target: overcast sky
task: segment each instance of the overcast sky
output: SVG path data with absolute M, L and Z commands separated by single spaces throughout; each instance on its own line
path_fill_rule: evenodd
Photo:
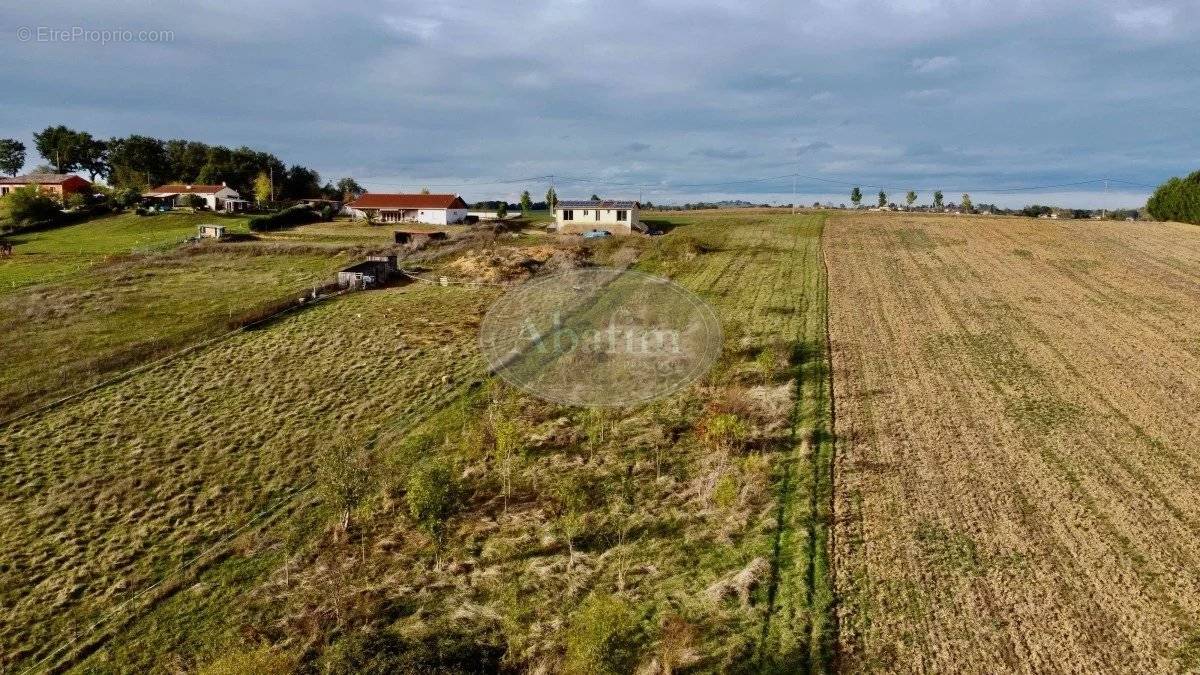
M 372 2 L 224 1 L 58 2 L 8 2 L 0 16 L 0 136 L 25 139 L 45 125 L 62 123 L 103 137 L 133 133 L 260 148 L 318 170 L 327 180 L 350 174 L 373 191 L 413 190 L 425 185 L 475 199 L 545 192 L 546 180 L 487 186 L 477 182 L 554 174 L 562 197 L 601 195 L 675 201 L 722 197 L 790 201 L 791 178 L 728 185 L 713 184 L 799 173 L 833 182 L 800 179 L 801 199 L 847 201 L 844 181 L 897 190 L 943 188 L 949 202 L 968 189 L 977 203 L 1137 206 L 1150 191 L 1127 183 L 1091 184 L 1027 193 L 989 194 L 987 188 L 1056 185 L 1109 177 L 1146 185 L 1200 168 L 1200 2 L 908 0 L 569 2 Z M 132 30 L 134 42 L 57 39 L 50 30 Z M 137 41 L 141 30 L 174 32 L 164 39 Z

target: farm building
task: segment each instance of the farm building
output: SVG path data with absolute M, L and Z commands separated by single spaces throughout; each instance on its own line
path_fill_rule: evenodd
M 209 238 L 219 240 L 225 237 L 226 231 L 226 226 L 217 224 L 202 224 L 198 226 L 198 238 L 203 239 Z
M 366 260 L 339 271 L 338 276 L 338 286 L 342 288 L 363 289 L 386 283 L 393 275 L 398 274 L 397 257 L 393 255 L 372 255 Z
M 199 185 L 169 184 L 156 187 L 143 194 L 145 198 L 164 205 L 177 206 L 187 206 L 192 195 L 201 198 L 208 209 L 215 211 L 239 211 L 244 209 L 248 202 L 241 199 L 239 193 L 223 183 L 219 185 Z
M 556 203 L 554 211 L 557 231 L 561 234 L 580 234 L 593 230 L 606 231 L 614 235 L 629 235 L 635 230 L 644 230 L 639 219 L 639 203 L 634 201 L 590 200 L 568 200 Z
M 42 192 L 56 196 L 60 200 L 71 194 L 78 193 L 86 194 L 91 191 L 92 184 L 84 178 L 70 174 L 34 173 L 26 175 L 11 177 L 5 176 L 0 178 L 0 196 L 6 195 L 13 190 L 31 185 L 37 185 Z
M 447 233 L 443 231 L 433 231 L 418 229 L 399 229 L 394 231 L 394 240 L 396 244 L 402 244 L 416 247 L 424 244 L 430 241 L 440 241 L 448 239 Z
M 369 215 L 384 223 L 415 222 L 439 225 L 444 225 L 464 222 L 468 214 L 467 206 L 460 196 L 449 194 L 410 194 L 368 193 L 346 205 L 355 218 L 365 218 Z

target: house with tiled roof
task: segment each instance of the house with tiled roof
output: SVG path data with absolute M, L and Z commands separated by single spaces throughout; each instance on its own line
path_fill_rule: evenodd
M 214 184 L 169 184 L 158 186 L 144 193 L 143 197 L 175 206 L 187 206 L 191 195 L 199 196 L 204 202 L 208 209 L 215 211 L 236 211 L 241 210 L 246 206 L 247 202 L 241 199 L 237 191 L 228 187 L 224 182 L 218 185 Z
M 76 193 L 89 193 L 92 187 L 91 183 L 79 176 L 71 174 L 41 173 L 32 173 L 27 175 L 11 177 L 5 176 L 0 178 L 0 197 L 14 190 L 31 185 L 37 185 L 42 192 L 53 195 L 60 200 L 64 200 L 66 196 Z
M 354 217 L 362 219 L 370 217 L 382 223 L 415 222 L 438 225 L 462 223 L 468 215 L 468 207 L 462 198 L 453 194 L 412 194 L 390 193 L 366 193 L 346 205 Z

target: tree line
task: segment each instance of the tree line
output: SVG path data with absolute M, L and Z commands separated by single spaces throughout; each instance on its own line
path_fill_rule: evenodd
M 244 195 L 252 195 L 260 201 L 312 198 L 344 199 L 357 197 L 365 192 L 353 178 L 344 178 L 335 183 L 322 183 L 318 172 L 298 164 L 288 166 L 275 155 L 243 146 L 235 148 L 182 139 L 165 140 L 137 134 L 106 139 L 95 138 L 88 132 L 58 125 L 49 126 L 33 135 L 35 150 L 49 165 L 38 169 L 61 173 L 86 172 L 93 183 L 100 177 L 115 188 L 140 190 L 167 183 L 202 184 L 225 184 Z M 26 150 L 24 144 L 14 139 L 0 139 L 0 172 L 16 175 L 25 164 Z

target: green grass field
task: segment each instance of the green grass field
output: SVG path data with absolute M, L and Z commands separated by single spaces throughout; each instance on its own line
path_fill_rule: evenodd
M 6 237 L 14 246 L 14 256 L 0 259 L 0 294 L 28 285 L 52 282 L 65 277 L 81 274 L 115 256 L 143 254 L 172 248 L 196 233 L 197 225 L 204 223 L 224 223 L 231 233 L 248 233 L 247 219 L 203 213 L 186 213 L 180 212 L 143 216 L 128 213 L 108 216 L 69 226 Z
M 497 290 L 417 284 L 336 298 L 137 375 L 0 430 L 0 515 L 9 526 L 0 533 L 0 600 L 9 610 L 0 626 L 0 667 L 19 669 L 41 659 L 87 672 L 167 672 L 232 659 L 244 665 L 268 657 L 288 663 L 359 669 L 364 650 L 393 654 L 388 667 L 415 666 L 434 642 L 441 657 L 527 668 L 626 671 L 654 659 L 676 668 L 753 672 L 826 669 L 831 631 L 826 554 L 829 449 L 820 217 L 747 211 L 670 214 L 671 236 L 594 246 L 597 259 L 637 249 L 640 269 L 669 276 L 715 305 L 726 333 L 726 352 L 713 374 L 670 400 L 608 414 L 541 403 L 486 378 L 475 345 L 477 323 Z M 373 486 L 344 534 L 317 478 L 332 446 L 371 448 Z M 415 474 L 446 465 L 457 489 L 440 537 L 414 523 L 410 506 Z M 189 270 L 156 296 L 176 323 L 190 312 L 175 305 L 207 270 L 223 281 L 246 269 L 250 251 L 187 256 Z M 279 273 L 278 257 L 301 269 L 294 253 L 262 255 L 251 290 Z M 300 228 L 316 238 L 341 236 L 338 223 Z M 612 625 L 611 635 L 589 636 L 583 625 Z M 60 651 L 62 636 L 85 636 Z M 158 325 L 150 311 L 139 334 Z M 212 304 L 215 288 L 195 291 Z

